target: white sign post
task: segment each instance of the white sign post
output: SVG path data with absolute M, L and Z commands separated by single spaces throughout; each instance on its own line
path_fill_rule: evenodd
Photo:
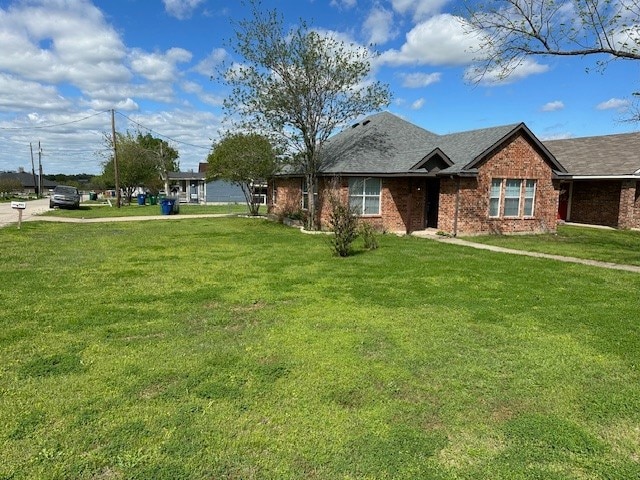
M 18 229 L 22 228 L 21 227 L 22 217 L 22 213 L 25 208 L 26 210 L 26 202 L 12 201 L 11 203 L 11 207 L 16 210 L 18 211 Z

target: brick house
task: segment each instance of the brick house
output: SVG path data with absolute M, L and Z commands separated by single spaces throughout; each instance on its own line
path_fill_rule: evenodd
M 603 136 L 547 141 L 545 145 L 570 173 L 560 182 L 559 219 L 577 223 L 601 225 L 619 228 L 640 228 L 640 133 L 629 133 Z
M 387 112 L 370 116 L 332 137 L 323 148 L 317 195 L 319 221 L 326 228 L 330 210 L 328 198 L 332 193 L 349 202 L 365 221 L 384 231 L 406 233 L 431 227 L 452 235 L 492 233 L 543 232 L 554 231 L 556 227 L 561 178 L 567 175 L 567 171 L 523 123 L 445 135 L 434 134 Z M 269 213 L 285 216 L 305 208 L 307 194 L 304 179 L 301 175 L 283 173 L 270 183 Z

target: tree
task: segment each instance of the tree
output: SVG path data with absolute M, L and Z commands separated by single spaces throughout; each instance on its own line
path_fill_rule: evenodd
M 22 192 L 24 189 L 20 180 L 7 176 L 5 177 L 0 177 L 0 198 L 4 198 L 9 197 L 16 192 Z
M 282 15 L 275 10 L 261 12 L 259 0 L 249 0 L 253 16 L 236 24 L 234 40 L 230 42 L 234 51 L 244 59 L 243 63 L 222 71 L 222 80 L 232 89 L 224 104 L 228 117 L 238 122 L 243 129 L 260 129 L 289 151 L 296 171 L 305 176 L 309 193 L 314 191 L 323 160 L 320 154 L 324 143 L 336 129 L 354 118 L 388 105 L 390 98 L 388 86 L 368 79 L 371 67 L 372 52 L 365 48 L 343 42 L 335 36 L 322 34 L 309 28 L 303 20 L 294 28 L 285 31 Z M 316 207 L 313 195 L 309 195 L 307 228 L 316 228 Z
M 490 72 L 504 78 L 511 74 L 528 56 L 571 56 L 601 55 L 602 59 L 596 63 L 601 70 L 613 59 L 640 60 L 640 0 L 575 0 L 569 1 L 547 0 L 491 0 L 484 4 L 471 0 L 466 0 L 468 32 L 479 37 L 477 81 Z
M 139 145 L 148 153 L 152 156 L 152 160 L 155 160 L 158 175 L 149 179 L 145 185 L 148 188 L 155 194 L 164 187 L 164 183 L 167 179 L 168 172 L 172 172 L 179 171 L 179 163 L 178 161 L 179 155 L 178 151 L 169 145 L 166 141 L 154 137 L 149 133 L 143 136 L 139 131 L 136 140 Z
M 268 138 L 255 133 L 238 133 L 227 135 L 212 147 L 212 151 L 208 156 L 207 180 L 223 179 L 238 186 L 242 189 L 250 214 L 256 216 L 259 212 L 260 203 L 254 194 L 254 185 L 259 182 L 268 180 L 275 172 L 277 168 L 276 154 Z
M 169 147 L 164 141 L 154 138 L 149 135 L 143 136 L 139 133 L 134 136 L 131 132 L 121 133 L 116 131 L 116 141 L 118 160 L 118 169 L 120 186 L 124 192 L 128 203 L 130 203 L 134 191 L 139 187 L 146 187 L 152 189 L 158 189 L 163 171 L 166 176 L 166 169 L 176 164 L 177 152 Z M 114 184 L 115 176 L 113 156 L 110 156 L 103 164 L 103 170 L 102 177 L 103 181 L 109 184 Z M 111 145 L 111 140 L 110 136 L 105 136 L 105 142 Z

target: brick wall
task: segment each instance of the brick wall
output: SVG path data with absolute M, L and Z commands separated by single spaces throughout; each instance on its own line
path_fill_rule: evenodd
M 268 184 L 268 213 L 279 216 L 299 212 L 301 208 L 302 193 L 301 188 L 302 182 L 301 178 L 278 178 Z
M 568 220 L 572 222 L 618 227 L 618 220 L 620 212 L 621 194 L 622 183 L 619 181 L 574 181 L 571 199 L 570 214 Z
M 621 186 L 618 218 L 617 227 L 625 229 L 630 228 L 640 228 L 640 219 L 638 216 L 639 201 L 638 197 L 637 182 L 632 180 L 626 180 L 621 182 Z
M 551 168 L 529 141 L 522 136 L 516 136 L 510 140 L 479 167 L 478 175 L 474 178 L 442 178 L 440 188 L 440 201 L 438 221 L 438 229 L 451 234 L 530 233 L 555 231 L 558 206 L 559 184 L 553 181 Z M 499 217 L 489 217 L 489 197 L 492 179 L 524 179 L 536 180 L 536 191 L 533 217 L 504 217 L 501 210 Z M 458 206 L 456 217 L 456 203 Z

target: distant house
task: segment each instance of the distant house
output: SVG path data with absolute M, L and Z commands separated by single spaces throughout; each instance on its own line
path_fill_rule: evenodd
M 16 172 L 0 172 L 0 179 L 10 179 L 19 181 L 22 186 L 22 193 L 29 194 L 36 194 L 40 177 L 36 175 L 34 180 L 34 175 L 23 170 L 20 169 Z M 43 177 L 42 182 L 43 194 L 46 194 L 51 189 L 53 189 L 58 184 Z
M 241 188 L 237 185 L 223 180 L 213 180 L 205 184 L 206 192 L 206 203 L 244 203 L 246 200 Z M 255 195 L 257 195 L 261 204 L 267 205 L 266 191 L 267 189 L 266 184 L 261 183 L 255 187 Z M 204 162 L 199 164 L 199 172 L 206 176 L 208 163 Z
M 548 141 L 544 144 L 569 173 L 560 183 L 559 211 L 558 215 L 559 219 L 578 223 L 602 225 L 620 228 L 640 228 L 640 133 L 611 135 Z
M 566 169 L 523 123 L 444 135 L 433 134 L 386 111 L 371 116 L 332 137 L 321 152 L 321 166 L 317 194 L 319 222 L 327 227 L 330 210 L 329 195 L 334 194 L 349 202 L 363 220 L 381 230 L 406 233 L 431 227 L 451 235 L 491 233 L 547 232 L 556 230 L 560 181 L 567 173 Z M 281 215 L 305 208 L 308 194 L 303 176 L 290 172 L 280 174 L 271 184 L 269 211 Z

